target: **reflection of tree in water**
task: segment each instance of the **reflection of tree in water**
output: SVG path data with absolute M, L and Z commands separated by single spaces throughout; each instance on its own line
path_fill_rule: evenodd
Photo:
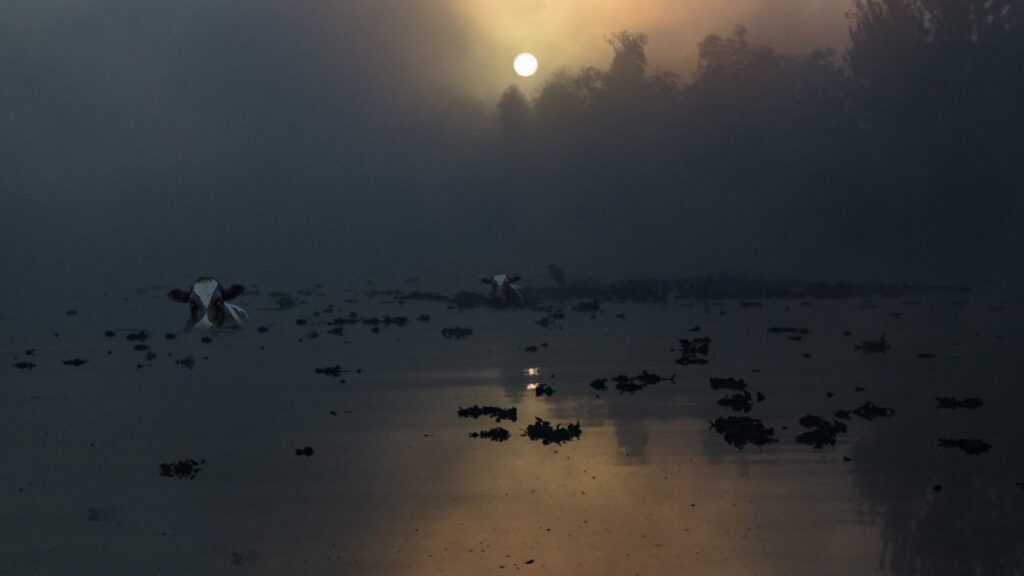
M 915 419 L 905 419 L 886 428 L 885 438 L 867 433 L 856 441 L 852 449 L 855 487 L 872 520 L 881 523 L 882 547 L 880 567 L 894 574 L 921 575 L 971 574 L 975 575 L 1024 574 L 1024 494 L 1014 485 L 1014 478 L 1005 461 L 994 455 L 970 456 L 938 448 L 933 426 L 923 425 Z M 899 438 L 899 446 L 887 445 L 888 439 Z M 1011 447 L 1004 445 L 1005 454 L 1014 453 Z
M 649 464 L 649 456 L 646 450 L 649 440 L 647 423 L 642 419 L 617 419 L 613 418 L 618 448 L 617 456 L 619 463 L 628 464 Z
M 582 395 L 573 395 L 567 391 L 561 391 L 549 401 L 552 416 L 558 420 L 569 421 L 579 419 L 585 424 L 584 437 L 587 425 L 595 427 L 612 426 L 616 437 L 617 460 L 619 464 L 638 465 L 649 464 L 649 458 L 647 449 L 649 442 L 648 422 L 653 420 L 670 419 L 671 415 L 663 413 L 657 404 L 624 404 L 616 393 L 602 395 L 604 399 L 598 400 L 588 392 Z

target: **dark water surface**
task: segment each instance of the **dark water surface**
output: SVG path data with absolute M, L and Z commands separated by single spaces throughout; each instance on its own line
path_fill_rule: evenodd
M 104 574 L 713 574 L 717 575 L 1022 574 L 1024 563 L 1024 378 L 1024 306 L 1011 299 L 941 295 L 905 300 L 765 300 L 760 306 L 675 300 L 663 305 L 607 304 L 593 317 L 564 302 L 565 319 L 546 329 L 535 324 L 545 313 L 527 310 L 451 310 L 439 302 L 394 302 L 340 291 L 313 291 L 294 309 L 274 311 L 266 294 L 243 297 L 253 322 L 238 333 L 178 333 L 186 313 L 157 290 L 144 294 L 76 300 L 77 314 L 5 308 L 0 324 L 0 422 L 5 457 L 0 472 L 0 574 Z M 857 408 L 868 401 L 893 411 L 891 417 L 843 420 L 849 431 L 819 450 L 796 442 L 802 416 Z M 779 442 L 736 449 L 709 427 L 709 420 L 731 415 L 761 418 Z M 766 397 L 746 415 L 717 404 L 729 390 L 711 390 L 710 377 L 735 377 Z M 563 444 L 544 444 L 521 435 L 539 417 L 554 425 L 579 422 L 582 435 Z M 590 381 L 646 371 L 669 378 L 632 393 L 593 390 Z M 327 320 L 352 312 L 364 316 L 407 315 L 406 326 L 345 325 L 343 335 L 328 334 Z M 678 365 L 679 338 L 711 337 L 707 365 Z M 457 409 L 475 405 L 518 409 L 516 422 L 457 417 Z M 981 439 L 992 448 L 977 455 L 939 445 L 939 439 Z M 980 409 L 939 410 L 937 396 L 982 398 Z M 161 475 L 160 464 L 195 460 L 194 478 Z M 890 350 L 866 355 L 854 346 L 885 334 Z M 469 436 L 499 425 L 511 433 L 504 443 Z M 772 326 L 808 328 L 801 341 L 767 330 Z M 465 339 L 445 339 L 440 331 L 458 325 L 474 331 Z M 148 329 L 148 341 L 129 340 L 126 329 L 130 329 Z M 333 377 L 314 370 L 335 365 L 349 371 Z M 553 387 L 553 395 L 536 396 L 538 382 Z M 133 347 L 150 345 L 154 360 Z M 175 363 L 191 355 L 194 367 Z

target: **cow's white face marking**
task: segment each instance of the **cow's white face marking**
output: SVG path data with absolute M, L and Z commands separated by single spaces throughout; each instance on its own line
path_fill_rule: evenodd
M 492 278 L 492 297 L 496 299 L 499 303 L 503 304 L 509 300 L 509 298 L 514 296 L 518 304 L 523 304 L 524 300 L 523 296 L 516 282 L 519 277 L 511 277 L 507 274 L 495 274 Z
M 205 309 L 209 307 L 213 296 L 219 284 L 215 279 L 205 278 L 197 281 L 192 287 L 192 291 L 200 300 Z
M 237 284 L 225 289 L 214 279 L 210 277 L 201 277 L 193 285 L 190 291 L 172 290 L 167 295 L 174 301 L 189 304 L 190 312 L 190 326 L 200 328 L 210 328 L 223 326 L 227 323 L 241 324 L 247 319 L 247 315 L 241 307 L 229 303 L 226 301 L 236 298 L 244 291 L 244 287 Z

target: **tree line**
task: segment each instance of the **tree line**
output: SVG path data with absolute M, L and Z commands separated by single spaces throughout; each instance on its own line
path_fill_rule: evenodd
M 850 45 L 841 53 L 826 48 L 792 56 L 751 40 L 742 25 L 727 36 L 710 34 L 699 43 L 696 73 L 687 81 L 674 74 L 649 70 L 646 34 L 622 31 L 607 38 L 613 55 L 607 68 L 561 69 L 547 77 L 537 92 L 529 97 L 513 85 L 501 97 L 496 109 L 504 146 L 535 174 L 532 183 L 558 188 L 575 207 L 626 195 L 637 205 L 658 203 L 666 220 L 708 209 L 724 222 L 732 212 L 743 221 L 764 221 L 756 232 L 786 236 L 777 226 L 822 226 L 812 237 L 845 250 L 894 250 L 894 257 L 929 256 L 933 264 L 968 265 L 981 251 L 1005 249 L 1023 238 L 1015 223 L 1024 205 L 1020 199 L 1024 175 L 1024 0 L 855 0 L 849 15 Z

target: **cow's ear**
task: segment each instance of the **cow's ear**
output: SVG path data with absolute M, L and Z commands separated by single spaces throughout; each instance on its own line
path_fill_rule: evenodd
M 224 300 L 231 300 L 236 298 L 242 294 L 245 290 L 243 285 L 235 284 L 223 291 L 223 296 Z
M 187 303 L 190 299 L 190 293 L 180 289 L 175 289 L 168 292 L 168 297 L 173 301 L 181 303 Z
M 484 277 L 486 278 L 481 278 L 481 282 L 485 284 L 491 284 L 493 283 L 493 279 Z
M 513 276 L 509 278 L 508 281 L 512 283 L 518 282 L 520 280 L 520 276 Z

